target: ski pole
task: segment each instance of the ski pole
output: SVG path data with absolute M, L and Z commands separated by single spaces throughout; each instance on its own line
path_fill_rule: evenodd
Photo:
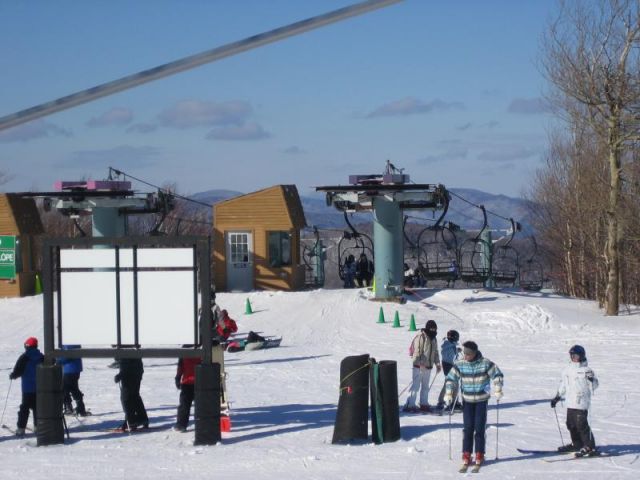
M 561 445 L 565 446 L 564 445 L 564 442 L 559 422 L 557 411 L 555 406 L 553 407 L 557 424 L 559 432 L 561 439 Z
M 0 424 L 3 424 L 3 421 L 5 413 L 7 406 L 9 396 L 11 389 L 13 379 L 10 379 L 10 382 L 4 405 L 3 412 L 2 410 L 2 415 L 0 418 Z
M 410 381 L 398 395 L 398 398 L 412 385 L 413 381 Z
M 496 411 L 497 415 L 496 420 L 496 449 L 495 458 L 497 461 L 499 457 L 498 455 L 499 435 L 499 411 L 500 400 L 497 400 L 496 407 Z
M 458 397 L 459 393 L 459 389 L 457 387 L 456 390 L 456 395 L 454 400 L 448 413 L 449 419 L 449 452 L 449 460 L 452 460 L 452 443 L 451 424 L 451 419 L 453 411 L 457 402 Z

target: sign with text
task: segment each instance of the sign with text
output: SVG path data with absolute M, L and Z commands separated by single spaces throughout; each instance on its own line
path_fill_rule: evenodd
M 16 243 L 16 236 L 0 236 L 0 279 L 14 279 L 16 276 L 16 253 L 15 249 Z

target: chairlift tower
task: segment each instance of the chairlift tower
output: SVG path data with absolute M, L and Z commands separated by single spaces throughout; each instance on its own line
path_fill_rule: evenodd
M 369 211 L 373 212 L 374 228 L 374 283 L 375 287 L 374 298 L 381 300 L 398 298 L 402 295 L 404 276 L 403 210 L 443 209 L 448 193 L 444 185 L 410 183 L 410 176 L 387 161 L 384 174 L 349 175 L 349 185 L 327 186 L 316 187 L 316 191 L 326 192 L 327 205 L 332 205 L 338 210 L 351 213 Z

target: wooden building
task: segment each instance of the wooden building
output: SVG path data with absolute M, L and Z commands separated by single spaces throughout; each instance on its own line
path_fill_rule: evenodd
M 34 199 L 24 198 L 14 194 L 0 194 L 0 297 L 17 297 L 35 294 L 36 272 L 37 267 L 36 236 L 43 234 L 43 227 Z
M 305 272 L 304 267 L 301 263 L 300 230 L 306 226 L 303 208 L 295 185 L 279 185 L 233 198 L 217 203 L 214 207 L 214 225 L 213 240 L 214 262 L 214 279 L 217 291 L 249 291 L 255 289 L 282 290 L 297 290 L 303 288 Z

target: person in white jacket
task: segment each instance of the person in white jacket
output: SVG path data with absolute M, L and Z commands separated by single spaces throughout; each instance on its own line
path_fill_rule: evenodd
M 588 413 L 592 394 L 598 386 L 598 380 L 594 372 L 588 365 L 585 349 L 579 345 L 574 345 L 569 351 L 571 362 L 563 371 L 561 381 L 555 397 L 551 401 L 551 407 L 555 408 L 558 401 L 564 399 L 567 407 L 567 419 L 566 424 L 570 434 L 572 443 L 558 448 L 559 452 L 576 452 L 576 456 L 592 456 L 597 455 L 595 440 L 588 422 Z
M 403 410 L 412 413 L 422 412 L 426 413 L 431 411 L 428 401 L 429 387 L 429 381 L 432 368 L 436 366 L 436 373 L 441 372 L 441 366 L 436 337 L 437 335 L 437 323 L 433 320 L 428 320 L 424 328 L 412 341 L 409 351 L 412 361 L 412 382 L 408 399 Z M 417 407 L 416 402 L 419 391 L 420 393 L 420 408 Z

